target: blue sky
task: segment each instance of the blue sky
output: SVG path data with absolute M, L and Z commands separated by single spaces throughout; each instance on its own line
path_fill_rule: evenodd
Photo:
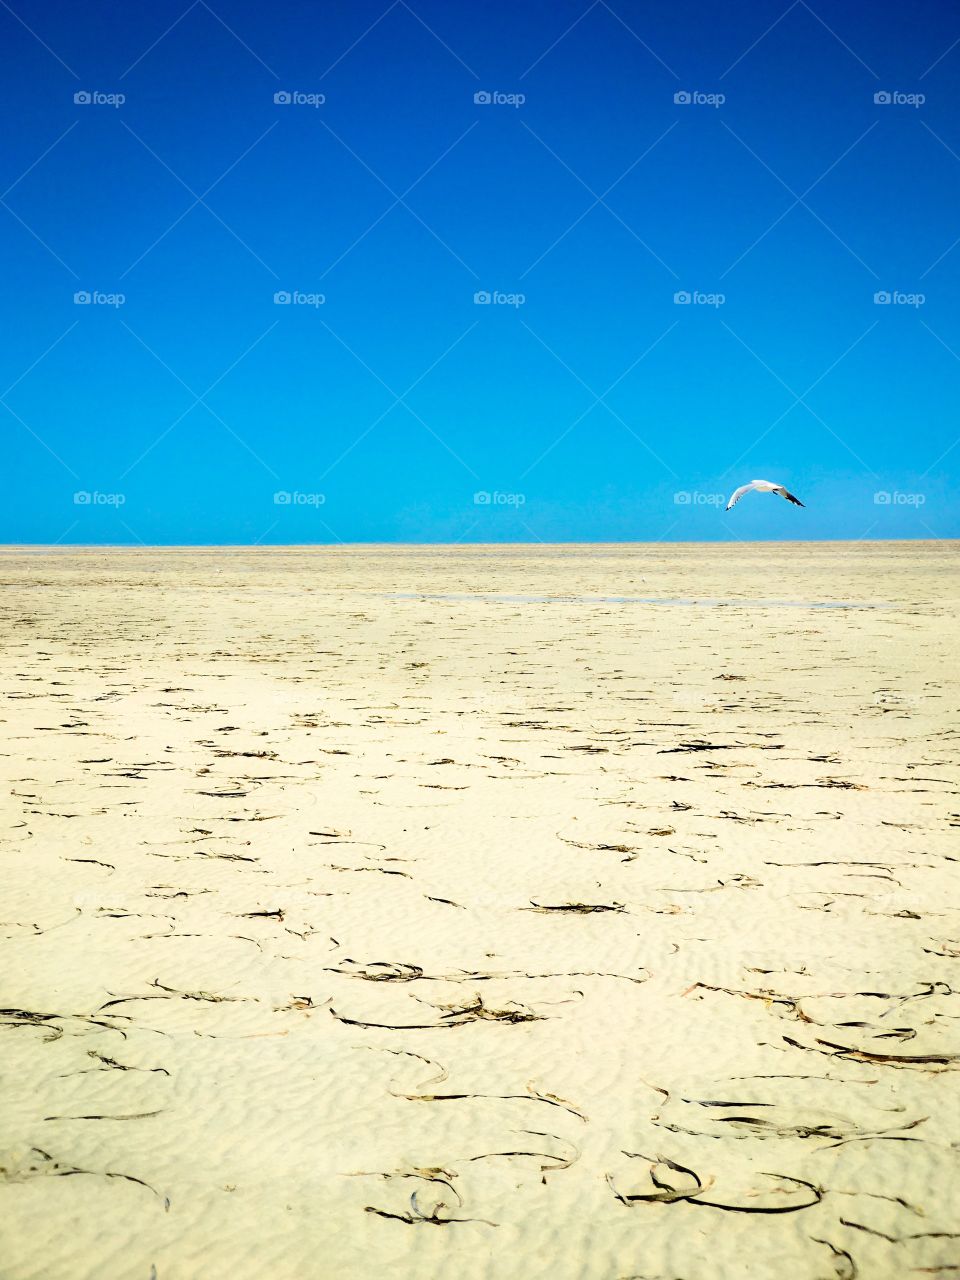
M 960 14 L 939 3 L 635 3 L 628 0 L 288 0 L 279 4 L 14 0 L 1 6 L 4 136 L 0 230 L 4 343 L 0 355 L 0 410 L 7 470 L 0 539 L 23 543 L 239 543 L 956 537 L 960 370 Z M 753 495 L 725 516 L 720 497 L 755 475 L 787 483 L 807 508 Z

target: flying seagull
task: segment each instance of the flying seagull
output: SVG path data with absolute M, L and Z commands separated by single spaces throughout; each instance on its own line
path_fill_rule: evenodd
M 733 493 L 726 507 L 728 511 L 747 493 L 753 490 L 764 493 L 775 493 L 795 505 L 802 507 L 805 505 L 783 486 L 766 480 L 753 480 L 739 488 Z

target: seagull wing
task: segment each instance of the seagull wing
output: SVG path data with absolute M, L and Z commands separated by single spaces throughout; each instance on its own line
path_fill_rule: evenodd
M 773 491 L 791 503 L 800 507 L 804 507 L 804 504 L 797 498 L 793 495 L 783 486 L 779 486 Z
M 744 495 L 755 487 L 755 482 L 750 482 L 737 489 L 731 496 L 726 508 L 729 511 Z

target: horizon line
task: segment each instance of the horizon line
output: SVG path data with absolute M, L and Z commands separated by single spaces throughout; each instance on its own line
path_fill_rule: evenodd
M 828 545 L 849 546 L 882 544 L 929 545 L 960 543 L 960 535 L 954 537 L 913 538 L 903 537 L 840 538 L 682 539 L 628 540 L 586 539 L 467 542 L 376 540 L 339 540 L 332 542 L 249 543 L 243 542 L 97 543 L 28 543 L 0 542 L 0 552 L 19 551 L 56 551 L 113 550 L 138 551 L 242 549 L 252 551 L 289 550 L 331 550 L 361 548 L 421 548 L 466 550 L 472 548 L 532 548 L 543 547 L 614 546 L 706 546 Z

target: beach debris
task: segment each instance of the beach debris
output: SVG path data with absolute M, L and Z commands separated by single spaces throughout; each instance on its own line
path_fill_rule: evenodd
M 524 1130 L 514 1131 L 521 1135 L 547 1138 L 569 1149 L 566 1154 L 523 1149 L 490 1152 L 477 1155 L 468 1158 L 470 1162 L 502 1158 L 532 1158 L 547 1161 L 539 1166 L 542 1185 L 547 1185 L 547 1174 L 570 1168 L 581 1158 L 581 1152 L 578 1147 L 554 1134 L 543 1131 Z
M 330 1012 L 338 1021 L 355 1026 L 396 1030 L 423 1030 L 458 1027 L 480 1021 L 487 1021 L 516 1024 L 543 1020 L 545 1015 L 535 1013 L 521 1005 L 514 1005 L 512 1001 L 509 1006 L 499 1009 L 485 1005 L 480 995 L 468 1004 L 432 1005 L 436 1010 L 445 1010 L 437 1021 L 426 1023 L 383 1023 L 351 1018 L 341 1014 L 331 1007 Z
M 256 1002 L 259 998 L 251 996 L 233 996 L 203 991 L 185 991 L 166 986 L 158 980 L 152 980 L 149 985 L 157 989 L 161 994 L 144 994 L 121 997 L 114 997 L 98 1007 L 98 1011 L 130 1002 L 176 998 L 191 1001 L 211 1003 L 238 1002 Z
M 477 1100 L 535 1102 L 558 1108 L 586 1123 L 588 1118 L 582 1111 L 573 1104 L 557 1095 L 538 1090 L 531 1081 L 527 1086 L 527 1092 L 520 1094 L 495 1094 L 472 1091 L 440 1093 L 420 1093 L 416 1094 L 398 1093 L 394 1095 L 411 1101 L 426 1102 L 439 1102 Z M 438 1084 L 448 1077 L 445 1071 Z
M 87 1169 L 61 1161 L 37 1146 L 20 1153 L 12 1150 L 0 1154 L 0 1182 L 13 1183 L 25 1182 L 40 1177 L 61 1177 L 84 1176 L 122 1180 L 141 1186 L 159 1199 L 163 1199 L 158 1191 L 144 1180 L 135 1176 L 108 1170 L 97 1170 Z M 165 1208 L 169 1208 L 169 1202 L 164 1201 Z
M 623 1151 L 624 1156 L 647 1162 L 646 1176 L 648 1188 L 627 1193 L 619 1189 L 611 1174 L 607 1176 L 608 1184 L 618 1200 L 628 1206 L 640 1203 L 673 1203 L 682 1202 L 734 1212 L 761 1214 L 775 1214 L 796 1212 L 819 1203 L 823 1197 L 823 1189 L 808 1181 L 783 1174 L 759 1172 L 748 1179 L 748 1185 L 737 1195 L 724 1195 L 711 1191 L 717 1180 L 712 1176 L 705 1178 L 693 1170 L 662 1155 L 650 1156 L 642 1153 Z M 770 1180 L 759 1184 L 758 1179 Z
M 549 914 L 582 914 L 605 913 L 620 913 L 626 910 L 624 903 L 614 903 L 610 904 L 600 903 L 589 904 L 580 903 L 541 904 L 531 901 L 531 906 L 519 909 L 526 911 L 532 911 Z

